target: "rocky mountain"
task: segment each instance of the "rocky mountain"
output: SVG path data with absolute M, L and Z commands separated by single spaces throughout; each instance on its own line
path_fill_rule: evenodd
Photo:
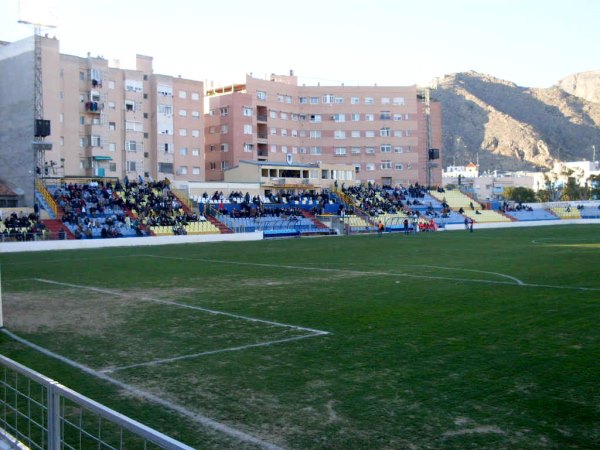
M 465 165 L 469 162 L 479 160 L 481 170 L 536 170 L 552 167 L 556 161 L 591 160 L 594 144 L 600 157 L 600 71 L 573 75 L 562 80 L 556 86 L 546 89 L 520 87 L 513 83 L 475 72 L 464 72 L 445 76 L 436 80 L 435 87 L 431 92 L 431 98 L 441 102 L 443 134 L 443 166 L 454 165 Z

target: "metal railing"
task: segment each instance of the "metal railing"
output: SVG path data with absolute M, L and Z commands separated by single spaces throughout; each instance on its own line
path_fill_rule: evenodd
M 0 439 L 16 448 L 26 447 L 33 450 L 76 450 L 99 449 L 121 450 L 128 449 L 159 449 L 192 450 L 192 448 L 90 399 L 0 354 Z

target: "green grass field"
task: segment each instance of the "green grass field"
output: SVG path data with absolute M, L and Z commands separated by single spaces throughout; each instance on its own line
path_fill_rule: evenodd
M 470 449 L 600 448 L 600 226 L 582 225 L 410 235 L 360 236 L 0 255 L 5 328 L 13 334 L 127 385 L 285 449 Z M 121 388 L 0 334 L 0 352 L 90 397 L 194 447 L 222 449 L 257 448 L 254 444 L 243 442 Z

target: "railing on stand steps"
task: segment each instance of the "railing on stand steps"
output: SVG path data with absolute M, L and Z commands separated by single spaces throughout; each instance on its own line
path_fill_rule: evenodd
M 46 205 L 50 208 L 50 212 L 53 214 L 53 218 L 57 218 L 59 215 L 58 210 L 58 206 L 56 202 L 44 184 L 38 179 L 35 179 L 36 189 L 45 201 Z

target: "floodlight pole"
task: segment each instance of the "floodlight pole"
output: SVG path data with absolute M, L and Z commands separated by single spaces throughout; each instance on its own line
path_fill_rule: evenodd
M 1 265 L 0 267 L 0 328 L 2 328 L 4 327 L 3 322 L 3 311 L 2 294 L 2 290 L 1 271 Z

